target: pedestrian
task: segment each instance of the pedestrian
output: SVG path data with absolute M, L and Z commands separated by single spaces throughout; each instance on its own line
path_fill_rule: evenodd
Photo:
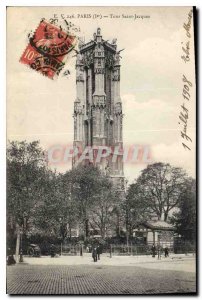
M 97 262 L 97 249 L 95 246 L 92 251 L 92 255 L 94 262 Z
M 156 249 L 155 244 L 153 244 L 151 249 L 152 251 L 152 257 L 155 257 Z
M 99 244 L 97 247 L 97 252 L 98 260 L 100 260 L 101 248 L 101 246 Z
M 168 257 L 169 255 L 169 251 L 168 247 L 165 247 L 164 251 L 165 255 L 165 257 Z
M 50 249 L 50 254 L 52 258 L 55 256 L 55 248 L 54 244 L 51 244 Z
M 89 253 L 89 247 L 87 245 L 86 250 L 86 252 Z

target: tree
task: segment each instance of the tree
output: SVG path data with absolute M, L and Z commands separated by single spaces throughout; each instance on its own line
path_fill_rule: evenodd
M 196 238 L 196 183 L 194 179 L 190 178 L 188 178 L 186 182 L 186 188 L 184 192 L 181 196 L 179 204 L 179 210 L 173 214 L 173 216 L 171 219 L 172 223 L 174 224 L 177 229 L 177 233 L 181 235 L 183 239 L 191 242 L 195 242 Z
M 187 176 L 185 172 L 181 168 L 173 167 L 169 164 L 161 163 L 157 163 L 146 166 L 148 167 L 143 170 L 141 174 L 138 178 L 135 185 L 129 191 L 128 196 L 128 200 L 133 201 L 139 205 L 140 205 L 140 209 L 144 211 L 148 214 L 157 216 L 159 220 L 164 216 L 164 221 L 167 221 L 169 212 L 177 206 L 185 189 L 185 184 Z M 134 194 L 131 190 L 135 189 Z
M 16 242 L 16 257 L 18 258 L 19 249 L 20 243 L 20 234 L 27 231 L 27 226 L 32 215 L 36 204 L 41 195 L 43 187 L 42 184 L 45 170 L 47 166 L 45 152 L 39 147 L 39 143 L 40 142 L 36 141 L 29 143 L 25 141 L 20 142 L 15 141 L 9 142 L 7 150 L 7 219 L 10 226 L 16 228 L 17 239 Z
M 101 173 L 99 183 L 97 189 L 98 195 L 97 199 L 94 204 L 91 211 L 90 220 L 91 227 L 95 229 L 99 228 L 102 238 L 105 238 L 108 231 L 109 230 L 111 229 L 113 221 L 114 215 L 114 209 L 116 206 L 118 202 L 118 198 L 117 196 L 115 187 L 113 185 L 111 180 L 106 176 L 102 174 Z
M 61 212 L 60 205 L 61 203 L 59 185 L 60 187 L 60 181 L 57 173 L 48 169 L 44 172 L 43 183 L 43 192 L 39 200 L 35 206 L 34 212 L 33 214 L 32 229 L 30 233 L 36 232 L 41 235 L 52 236 L 58 237 L 60 234 L 60 210 Z
M 145 198 L 142 198 L 142 192 L 137 183 L 134 183 L 130 185 L 126 195 L 126 199 L 122 206 L 125 213 L 126 227 L 127 233 L 128 231 L 129 236 L 132 236 L 133 230 L 137 225 L 137 224 L 146 219 L 150 219 L 151 215 L 151 211 Z
M 77 218 L 80 222 L 84 235 L 85 240 L 89 235 L 89 226 L 95 229 L 99 228 L 101 233 L 102 237 L 105 237 L 107 231 L 111 225 L 112 214 L 114 216 L 114 210 L 117 205 L 118 201 L 117 194 L 113 186 L 111 179 L 106 175 L 102 173 L 100 169 L 91 165 L 81 165 L 76 168 L 72 169 L 69 173 L 68 177 L 68 181 L 71 188 L 72 209 L 76 212 Z
M 100 230 L 102 237 L 105 237 L 108 229 L 114 225 L 112 221 L 115 209 L 119 201 L 118 200 L 117 192 L 113 186 L 112 181 L 97 168 L 91 165 L 80 166 L 67 172 L 64 174 L 57 174 L 48 170 L 44 180 L 44 188 L 40 203 L 35 210 L 34 223 L 40 232 L 41 229 L 41 234 L 60 236 L 63 241 L 67 236 L 71 238 L 72 229 L 80 224 L 85 240 L 89 235 L 89 227 Z
M 79 166 L 71 170 L 70 175 L 71 173 L 70 185 L 71 183 L 71 196 L 73 201 L 75 202 L 79 212 L 79 216 L 84 230 L 84 239 L 88 238 L 89 232 L 89 222 L 90 214 L 91 210 L 98 198 L 99 194 L 99 187 L 101 175 L 101 171 L 97 168 L 91 165 L 87 165 L 83 166 Z
M 59 205 L 60 225 L 60 233 L 63 240 L 67 235 L 71 239 L 72 234 L 72 230 L 77 224 L 79 217 L 79 211 L 77 205 L 72 196 L 72 188 L 71 171 L 69 171 L 64 174 L 60 174 L 58 177 L 59 185 L 59 195 L 58 197 Z

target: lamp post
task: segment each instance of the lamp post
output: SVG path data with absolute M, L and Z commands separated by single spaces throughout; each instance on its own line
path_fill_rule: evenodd
M 129 209 L 130 209 L 127 204 L 127 201 L 126 203 L 126 237 L 127 251 L 129 254 Z M 125 201 L 126 199 L 127 187 L 128 181 L 129 180 L 125 179 L 125 192 L 124 190 L 125 194 Z
M 158 237 L 158 259 L 161 259 L 161 242 L 160 244 L 161 238 L 161 234 L 159 234 Z
M 60 255 L 62 256 L 62 252 L 63 242 L 63 228 L 64 230 L 63 225 L 63 218 L 61 217 L 59 217 L 60 229 L 61 243 L 61 251 Z
M 110 243 L 110 258 L 112 258 L 112 245 Z

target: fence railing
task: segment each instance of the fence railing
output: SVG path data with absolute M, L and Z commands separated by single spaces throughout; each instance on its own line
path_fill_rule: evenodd
M 126 245 L 126 244 L 119 245 L 115 244 L 105 245 L 101 246 L 102 252 L 103 253 L 111 255 L 109 256 L 118 255 L 123 256 L 127 256 L 132 255 L 130 256 L 151 255 L 152 253 L 152 243 L 148 243 L 150 244 L 144 244 L 140 245 L 134 244 L 130 244 Z M 184 243 L 179 244 L 167 243 L 166 244 L 166 245 L 162 243 L 155 245 L 156 247 L 156 254 L 157 254 L 159 250 L 162 255 L 164 252 L 165 247 L 168 248 L 169 253 L 182 254 L 191 253 L 195 253 L 195 247 L 196 246 Z M 88 248 L 83 245 L 79 244 L 72 245 L 70 244 L 61 244 L 61 255 L 84 255 L 92 251 Z
M 174 245 L 174 253 L 178 254 L 182 254 L 195 253 L 196 251 L 196 246 L 195 244 L 185 243 L 179 244 L 181 243 L 178 243 Z
M 61 255 L 71 255 L 69 256 L 73 255 L 71 256 L 75 255 L 79 255 L 77 254 L 80 253 L 81 249 L 80 245 L 72 245 L 68 244 L 70 245 L 61 244 Z
M 112 256 L 115 255 L 119 255 L 123 256 L 134 255 L 132 256 L 139 255 L 150 255 L 151 253 L 151 247 L 148 245 L 115 245 L 111 245 L 109 251 L 109 252 Z

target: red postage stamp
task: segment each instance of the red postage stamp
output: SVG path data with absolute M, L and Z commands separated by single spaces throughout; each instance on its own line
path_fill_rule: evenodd
M 63 68 L 65 64 L 65 60 L 68 53 L 75 47 L 76 41 L 76 36 L 71 35 L 67 33 L 61 28 L 49 23 L 42 19 L 34 34 L 30 39 L 28 44 L 20 59 L 20 62 L 27 65 L 31 68 L 35 70 L 52 79 L 54 79 L 60 72 Z

